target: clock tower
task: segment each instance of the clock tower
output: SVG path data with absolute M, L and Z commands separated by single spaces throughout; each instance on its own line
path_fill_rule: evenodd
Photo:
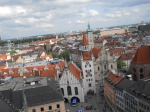
M 94 47 L 94 35 L 92 29 L 90 28 L 90 24 L 88 22 L 88 29 L 86 30 L 87 34 L 88 43 L 89 49 L 93 49 Z
M 93 64 L 94 60 L 94 57 L 90 49 L 89 50 L 88 41 L 85 34 L 83 34 L 83 36 L 82 45 L 80 46 L 81 58 L 81 66 L 83 74 L 83 81 L 84 95 L 87 95 L 88 92 L 91 92 L 96 93 L 95 76 L 94 75 L 94 62 Z

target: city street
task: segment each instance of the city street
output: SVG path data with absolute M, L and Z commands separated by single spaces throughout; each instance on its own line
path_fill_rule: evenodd
M 71 103 L 65 103 L 66 107 L 66 110 L 70 110 L 70 112 L 77 112 L 79 110 L 83 110 L 83 112 L 111 112 L 108 105 L 106 107 L 105 105 L 105 101 L 104 97 L 99 94 L 101 94 L 103 93 L 99 91 L 103 91 L 103 90 L 102 86 L 100 89 L 100 82 L 98 82 L 96 86 L 97 88 L 96 87 L 97 91 L 97 94 L 95 95 L 89 95 L 85 96 L 85 102 L 83 103 L 84 102 L 80 103 L 77 103 L 76 107 L 72 107 Z M 92 106 L 93 109 L 91 110 L 86 110 L 85 107 L 87 106 Z

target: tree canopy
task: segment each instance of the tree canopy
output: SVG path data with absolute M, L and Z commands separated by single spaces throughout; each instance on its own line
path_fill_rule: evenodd
M 124 60 L 121 60 L 117 61 L 117 68 L 120 69 L 126 66 L 126 64 L 122 61 Z
M 64 58 L 67 62 L 70 61 L 70 56 L 69 51 L 65 50 L 66 51 L 62 51 L 59 56 L 59 58 Z

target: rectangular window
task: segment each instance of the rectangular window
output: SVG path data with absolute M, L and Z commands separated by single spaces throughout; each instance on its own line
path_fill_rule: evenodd
M 61 105 L 57 104 L 57 108 L 60 108 L 60 106 Z
M 111 65 L 111 69 L 113 69 L 113 65 Z
M 45 111 L 44 110 L 43 106 L 41 109 L 41 112 Z
M 36 112 L 36 109 L 32 109 L 32 112 Z
M 91 85 L 93 84 L 89 83 L 89 87 L 93 86 Z
M 91 67 L 91 65 L 88 66 Z
M 52 106 L 49 106 L 49 110 L 52 110 Z
M 106 65 L 104 65 L 104 69 L 106 70 Z
M 86 69 L 86 64 L 85 67 Z

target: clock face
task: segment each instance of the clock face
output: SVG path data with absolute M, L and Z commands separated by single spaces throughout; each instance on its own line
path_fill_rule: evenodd
M 86 64 L 88 65 L 89 63 L 87 60 Z

